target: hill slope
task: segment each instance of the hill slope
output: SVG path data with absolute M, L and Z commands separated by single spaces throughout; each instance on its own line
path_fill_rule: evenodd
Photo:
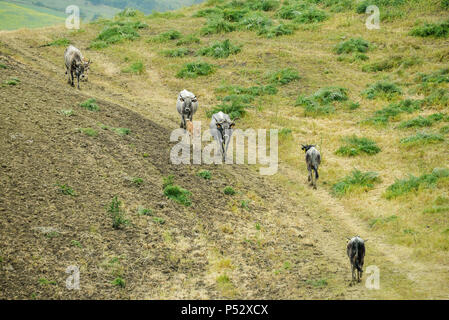
M 447 165 L 447 105 L 438 94 L 448 86 L 443 77 L 448 38 L 422 38 L 409 35 L 417 18 L 431 22 L 445 21 L 447 14 L 418 0 L 408 7 L 407 20 L 393 7 L 387 9 L 379 31 L 363 29 L 365 17 L 356 13 L 354 6 L 340 10 L 322 5 L 317 8 L 328 15 L 322 22 L 309 24 L 279 18 L 277 9 L 261 13 L 273 23 L 296 24 L 290 35 L 266 37 L 282 30 L 242 30 L 238 21 L 257 10 L 245 11 L 237 22 L 220 20 L 223 9 L 205 5 L 163 15 L 124 17 L 119 22 L 142 23 L 133 39 L 110 43 L 97 37 L 112 22 L 104 21 L 86 26 L 82 32 L 71 32 L 57 27 L 31 32 L 2 33 L 2 63 L 8 67 L 0 72 L 2 82 L 17 76 L 19 85 L 1 87 L 2 119 L 19 119 L 2 123 L 4 145 L 2 175 L 10 193 L 2 199 L 2 229 L 8 230 L 2 237 L 3 297 L 54 297 L 209 298 L 223 297 L 260 298 L 447 298 L 448 268 L 446 264 L 448 243 L 446 207 L 448 178 L 440 174 Z M 178 168 L 168 164 L 169 131 L 179 125 L 174 103 L 177 93 L 185 87 L 199 95 L 202 110 L 195 116 L 207 124 L 206 111 L 229 100 L 234 102 L 233 111 L 244 112 L 236 124 L 241 128 L 283 128 L 280 143 L 280 173 L 262 180 L 252 166 L 210 166 L 213 178 L 209 185 L 195 175 L 200 168 L 190 166 Z M 350 272 L 345 252 L 345 238 L 356 233 L 368 239 L 366 265 L 377 265 L 381 271 L 381 290 L 368 292 L 363 285 L 349 287 Z M 94 61 L 90 82 L 83 84 L 81 93 L 66 86 L 62 64 L 63 47 L 42 45 L 66 38 Z M 298 143 L 318 143 L 324 158 L 317 192 L 307 187 L 305 167 Z M 184 208 L 166 199 L 162 192 L 162 179 L 174 173 L 176 183 L 192 191 L 192 207 Z M 86 289 L 74 295 L 64 289 L 65 269 L 70 263 L 82 264 L 87 275 Z M 117 193 L 132 224 L 120 231 L 112 230 L 110 217 L 104 208 Z M 384 107 L 408 99 L 428 101 L 389 117 L 381 127 L 364 121 L 385 112 Z M 214 65 L 215 73 L 191 79 L 176 78 L 183 64 L 199 60 Z M 370 99 L 360 93 L 378 80 L 386 80 L 401 88 L 401 93 Z M 241 49 L 226 57 L 191 56 L 225 38 Z M 396 178 L 405 178 L 410 173 L 424 177 L 421 186 L 400 189 L 403 194 L 390 198 L 385 194 Z M 369 50 L 362 55 L 337 53 L 334 47 L 351 38 L 369 41 Z M 404 144 L 400 140 L 419 133 L 414 123 L 428 123 L 427 132 L 443 137 L 428 144 Z M 230 92 L 230 84 L 242 87 L 273 86 L 276 93 L 252 97 Z M 28 199 L 21 181 L 32 182 L 44 203 L 36 216 L 36 200 Z M 135 213 L 140 205 L 151 207 L 156 216 L 165 218 L 163 226 Z M 91 97 L 96 98 L 101 109 L 97 114 L 80 109 L 78 104 Z M 376 175 L 356 175 L 343 180 L 356 167 L 363 173 L 374 171 L 381 177 L 359 186 L 357 180 Z M 57 183 L 70 185 L 79 196 L 74 198 L 58 193 Z M 30 161 L 11 166 L 19 149 L 30 153 Z M 123 137 L 110 130 L 101 129 L 105 126 L 130 128 L 131 134 Z M 348 140 L 353 134 L 374 140 L 368 147 Z M 216 10 L 213 17 L 193 17 L 191 13 L 201 9 Z M 224 186 L 231 185 L 240 193 L 231 199 L 222 195 Z M 100 133 L 95 139 L 75 131 L 79 128 L 92 128 Z M 58 229 L 58 236 L 40 234 L 41 226 Z M 119 276 L 127 282 L 123 290 L 110 283 Z M 20 287 L 16 284 L 23 271 L 34 267 Z M 39 148 L 27 150 L 36 135 L 42 138 Z M 77 116 L 66 118 L 57 111 L 72 108 Z M 42 162 L 51 170 L 39 172 L 40 179 L 32 180 Z M 209 33 L 221 24 L 234 32 Z M 57 281 L 55 286 L 38 283 L 41 278 Z M 82 249 L 72 245 L 71 240 L 88 243 Z M 344 97 L 348 100 L 319 100 L 327 96 Z M 143 185 L 136 188 L 132 178 L 142 177 Z M 75 175 L 67 163 L 80 167 Z M 35 124 L 27 135 L 28 119 Z M 249 200 L 249 212 L 240 202 Z M 319 89 L 334 87 L 329 94 Z M 18 225 L 22 236 L 14 236 Z M 48 133 L 44 140 L 39 130 Z

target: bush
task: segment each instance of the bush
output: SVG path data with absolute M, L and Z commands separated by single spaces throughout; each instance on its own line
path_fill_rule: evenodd
M 269 11 L 273 11 L 277 9 L 280 5 L 280 2 L 277 0 L 252 0 L 248 1 L 248 7 L 252 10 Z
M 351 38 L 351 39 L 339 43 L 334 49 L 335 50 L 337 54 L 350 53 L 358 52 L 359 53 L 365 53 L 369 50 L 370 46 L 369 42 L 361 38 Z
M 185 64 L 177 74 L 176 77 L 181 78 L 195 78 L 199 76 L 205 76 L 211 74 L 215 72 L 215 66 L 205 62 L 199 61 L 195 62 L 193 62 Z
M 410 35 L 415 36 L 424 37 L 445 38 L 449 36 L 449 20 L 446 21 L 437 23 L 426 23 L 420 26 L 415 26 L 410 33 Z
M 356 169 L 354 169 L 351 174 L 347 176 L 340 181 L 333 185 L 332 189 L 332 193 L 336 196 L 340 197 L 345 195 L 353 191 L 353 190 L 361 188 L 366 191 L 373 188 L 375 183 L 381 182 L 378 176 L 378 173 L 374 172 L 362 172 Z
M 285 68 L 287 69 L 282 69 L 268 74 L 267 79 L 272 83 L 276 85 L 284 85 L 296 80 L 299 80 L 300 78 L 298 71 L 294 69 L 290 68 Z
M 313 94 L 311 98 L 321 104 L 328 104 L 334 102 L 339 102 L 348 100 L 347 90 L 346 88 L 338 87 L 325 87 L 318 90 L 318 91 Z
M 211 175 L 210 171 L 206 170 L 202 170 L 198 172 L 197 175 L 202 178 L 206 180 L 210 180 L 211 179 Z
M 370 99 L 374 99 L 378 97 L 385 97 L 389 99 L 395 96 L 402 94 L 402 90 L 395 84 L 391 82 L 387 81 L 380 81 L 370 86 L 364 91 L 362 93 L 366 98 Z
M 139 75 L 144 73 L 144 66 L 142 62 L 140 61 L 139 61 L 132 63 L 130 66 L 122 70 L 123 73 L 130 73 L 137 74 Z
M 230 195 L 235 195 L 236 193 L 236 192 L 232 187 L 228 186 L 226 187 L 225 187 L 223 192 L 225 193 L 223 194 Z
M 393 184 L 388 187 L 385 193 L 385 197 L 389 200 L 395 198 L 413 191 L 417 192 L 422 188 L 429 188 L 435 185 L 439 179 L 449 177 L 449 169 L 443 168 L 436 168 L 429 174 L 424 174 L 418 177 L 411 175 L 406 179 L 398 180 Z
M 385 124 L 391 119 L 402 113 L 411 113 L 421 109 L 421 100 L 416 100 L 407 99 L 399 102 L 391 104 L 375 112 L 373 117 L 366 120 L 366 122 L 377 124 Z
M 227 39 L 222 42 L 216 42 L 210 46 L 208 47 L 203 48 L 198 51 L 198 55 L 214 57 L 215 58 L 226 58 L 230 55 L 239 53 L 241 51 L 241 47 L 232 44 L 229 39 Z
M 373 155 L 379 153 L 381 150 L 377 145 L 375 141 L 364 137 L 360 138 L 354 135 L 355 136 L 349 137 L 344 139 L 345 145 L 339 148 L 336 152 L 336 154 L 346 156 L 355 156 L 361 153 L 365 153 L 369 155 Z
M 444 137 L 442 135 L 422 132 L 418 132 L 416 135 L 410 136 L 406 138 L 401 139 L 400 142 L 401 144 L 412 145 L 423 145 L 441 142 L 444 141 Z
M 99 107 L 96 102 L 96 99 L 92 98 L 90 98 L 84 102 L 80 104 L 81 107 L 86 109 L 90 111 L 99 111 Z
M 164 195 L 168 198 L 175 201 L 176 202 L 185 206 L 190 206 L 191 204 L 190 196 L 191 194 L 189 191 L 179 186 L 175 185 L 169 185 L 164 188 Z
M 236 30 L 236 26 L 233 24 L 223 19 L 212 19 L 207 22 L 206 26 L 203 27 L 200 32 L 202 35 L 219 34 L 224 33 L 231 32 Z

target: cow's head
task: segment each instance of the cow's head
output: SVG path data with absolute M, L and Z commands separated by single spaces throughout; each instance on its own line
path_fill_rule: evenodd
M 88 80 L 88 76 L 89 68 L 91 64 L 92 63 L 90 59 L 84 59 L 83 62 L 84 68 L 84 72 L 80 75 L 80 79 L 83 81 L 87 82 Z
M 235 123 L 233 122 L 224 121 L 221 123 L 216 123 L 217 129 L 220 133 L 224 143 L 225 143 L 226 146 L 229 141 L 231 136 L 232 136 L 232 132 L 235 125 Z
M 316 146 L 314 145 L 303 145 L 301 144 L 302 147 L 300 148 L 306 152 L 311 148 Z
M 190 97 L 184 97 L 180 95 L 180 100 L 182 104 L 182 110 L 183 114 L 189 115 L 192 113 L 193 109 L 193 104 L 196 103 L 197 103 L 197 98 L 196 96 Z

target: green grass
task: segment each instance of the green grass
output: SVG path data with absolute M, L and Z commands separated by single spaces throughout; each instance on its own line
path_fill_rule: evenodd
M 67 185 L 68 184 L 64 184 L 62 185 L 58 184 L 59 190 L 62 194 L 67 195 L 74 196 L 76 195 L 74 189 Z
M 94 129 L 90 128 L 79 128 L 78 131 L 91 137 L 95 137 L 98 136 L 98 132 Z
M 354 135 L 355 136 L 348 137 L 342 140 L 346 143 L 336 151 L 336 154 L 344 156 L 355 156 L 364 153 L 369 155 L 373 155 L 378 153 L 382 150 L 377 146 L 376 142 L 368 138 L 362 137 L 360 138 Z
M 74 111 L 71 109 L 63 110 L 65 109 L 61 110 L 60 109 L 59 113 L 65 116 L 69 117 L 75 115 Z
M 137 186 L 141 186 L 143 183 L 144 182 L 142 178 L 137 177 L 133 177 L 131 180 L 133 184 Z
M 153 215 L 153 211 L 150 209 L 142 207 L 139 207 L 137 211 L 138 215 L 152 216 Z
M 211 172 L 207 170 L 202 170 L 198 172 L 197 175 L 202 178 L 206 180 L 210 180 L 212 175 L 211 176 Z
M 386 125 L 390 121 L 394 119 L 399 115 L 405 113 L 412 113 L 416 111 L 421 110 L 422 101 L 416 100 L 407 99 L 401 101 L 397 103 L 393 103 L 379 110 L 375 111 L 373 116 L 365 120 L 366 123 Z
M 405 69 L 418 64 L 422 62 L 420 58 L 416 56 L 405 58 L 401 56 L 392 56 L 379 61 L 364 65 L 362 68 L 362 72 L 374 72 L 389 71 L 395 68 L 401 68 Z
M 411 175 L 407 178 L 398 180 L 393 184 L 388 187 L 384 195 L 388 199 L 390 200 L 411 192 L 417 192 L 424 188 L 429 188 L 435 186 L 439 179 L 445 178 L 449 177 L 449 169 L 443 168 L 435 168 L 432 173 L 424 174 L 418 177 Z
M 79 242 L 81 241 L 73 240 L 71 241 L 71 245 L 79 248 L 82 248 L 82 244 Z
M 215 19 L 210 19 L 207 23 L 200 31 L 201 35 L 205 36 L 208 35 L 217 34 L 221 34 L 231 32 L 236 30 L 236 25 L 230 22 L 229 22 L 222 18 L 213 18 Z
M 158 224 L 165 224 L 165 219 L 158 217 L 153 217 L 153 222 L 154 222 Z
M 226 187 L 225 187 L 223 191 L 224 193 L 224 194 L 228 195 L 232 195 L 231 196 L 236 194 L 236 192 L 232 187 L 228 186 Z
M 2 83 L 5 85 L 14 86 L 18 85 L 21 81 L 17 78 L 10 78 L 12 79 L 6 80 Z
M 176 202 L 185 206 L 190 206 L 191 204 L 191 198 L 190 200 L 191 193 L 187 190 L 179 186 L 175 185 L 169 185 L 164 188 L 164 195 L 168 198 L 175 201 Z
M 195 62 L 187 63 L 183 65 L 183 66 L 178 72 L 176 75 L 177 78 L 196 78 L 199 76 L 206 76 L 211 74 L 215 72 L 216 67 L 213 65 L 206 62 L 201 61 L 197 61 Z
M 177 30 L 169 30 L 160 34 L 149 39 L 149 42 L 158 42 L 160 43 L 174 40 L 178 40 L 182 38 L 182 33 Z
M 424 145 L 441 142 L 445 140 L 443 136 L 439 134 L 428 133 L 424 132 L 418 132 L 417 134 L 401 139 L 400 142 L 401 144 L 410 145 Z
M 440 113 L 436 113 L 426 117 L 420 116 L 417 117 L 409 120 L 403 121 L 398 125 L 398 128 L 404 129 L 405 128 L 411 128 L 416 127 L 420 128 L 424 127 L 428 127 L 432 126 L 435 122 L 441 121 L 447 119 L 447 115 Z
M 122 72 L 125 73 L 130 73 L 140 75 L 144 73 L 145 72 L 145 68 L 143 62 L 139 61 L 132 63 L 131 65 L 126 68 L 122 69 Z
M 339 87 L 325 87 L 318 90 L 313 94 L 309 96 L 299 95 L 295 103 L 295 106 L 300 106 L 304 107 L 304 112 L 306 116 L 313 116 L 324 115 L 332 113 L 335 111 L 335 107 L 341 103 L 348 100 L 347 89 Z
M 293 34 L 296 29 L 297 29 L 295 25 L 291 24 L 287 24 L 281 23 L 279 25 L 273 26 L 267 26 L 260 29 L 259 29 L 257 34 L 263 36 L 267 38 L 273 38 L 285 35 L 289 35 Z
M 361 172 L 360 170 L 354 169 L 351 173 L 338 182 L 332 186 L 332 192 L 336 197 L 341 197 L 352 192 L 357 189 L 360 189 L 364 191 L 367 191 L 375 187 L 373 185 L 380 182 L 380 180 L 377 172 Z
M 177 41 L 176 44 L 177 46 L 190 45 L 194 44 L 198 44 L 201 42 L 200 38 L 196 37 L 196 36 L 191 34 L 191 35 L 184 36 Z
M 111 283 L 113 285 L 118 287 L 123 288 L 126 286 L 126 283 L 124 279 L 120 277 L 118 277 L 114 279 Z
M 221 42 L 216 42 L 211 45 L 212 46 L 202 48 L 198 50 L 197 54 L 203 56 L 207 56 L 215 58 L 226 58 L 232 55 L 239 53 L 241 50 L 241 46 L 238 46 L 231 43 L 229 39 L 227 39 Z
M 137 40 L 140 36 L 138 32 L 139 29 L 147 28 L 147 25 L 140 22 L 119 20 L 120 21 L 113 21 L 107 22 L 104 28 L 100 33 L 91 43 L 90 48 L 93 49 L 100 49 L 105 48 L 113 44 L 119 43 L 126 40 L 131 41 Z
M 194 53 L 191 49 L 187 48 L 175 48 L 177 49 L 166 50 L 162 51 L 162 55 L 163 55 L 166 57 L 173 57 L 171 58 L 178 57 L 183 57 L 188 55 L 192 55 Z
M 448 20 L 436 23 L 425 23 L 421 25 L 415 27 L 410 31 L 410 35 L 414 36 L 423 37 L 443 38 L 447 38 L 449 35 L 449 20 Z
M 317 288 L 325 287 L 329 284 L 328 283 L 327 279 L 319 279 L 317 280 L 307 280 L 306 283 L 311 286 Z
M 328 14 L 324 11 L 320 10 L 316 8 L 310 7 L 305 10 L 301 11 L 301 13 L 292 20 L 296 23 L 304 24 L 311 23 L 315 23 L 322 22 L 328 19 Z
M 214 114 L 220 111 L 229 115 L 231 119 L 243 118 L 246 114 L 246 109 L 250 107 L 250 106 L 241 102 L 237 100 L 233 100 L 229 103 L 225 103 L 218 105 L 217 105 L 206 111 L 206 116 L 210 117 Z
M 89 98 L 89 99 L 80 104 L 80 107 L 84 108 L 90 111 L 99 111 L 100 109 L 97 103 L 96 104 L 96 99 L 92 98 Z
M 65 38 L 61 38 L 48 43 L 44 46 L 51 46 L 66 47 L 71 44 L 71 41 L 69 39 Z
M 389 216 L 384 218 L 378 218 L 372 219 L 369 223 L 369 227 L 371 228 L 375 228 L 381 225 L 383 225 L 398 220 L 398 216 L 394 215 Z
M 293 81 L 299 80 L 300 78 L 298 71 L 294 69 L 290 68 L 284 68 L 286 69 L 281 69 L 277 71 L 271 72 L 266 76 L 267 80 L 274 85 L 285 85 Z
M 367 41 L 361 38 L 351 38 L 351 39 L 344 41 L 343 41 L 336 45 L 334 49 L 337 54 L 359 53 L 367 53 L 370 48 L 370 43 Z
M 395 84 L 391 82 L 387 81 L 379 81 L 369 86 L 368 87 L 368 88 L 362 92 L 362 95 L 368 99 L 385 98 L 390 99 L 397 96 L 402 94 L 402 89 Z
M 38 282 L 39 282 L 40 285 L 57 285 L 57 282 L 53 280 L 49 280 L 45 278 L 39 278 Z
M 107 208 L 107 212 L 109 212 L 113 220 L 113 221 L 112 225 L 114 229 L 121 229 L 130 222 L 125 218 L 123 209 L 121 207 L 122 203 L 119 201 L 117 196 L 115 196 L 111 201 L 111 202 Z

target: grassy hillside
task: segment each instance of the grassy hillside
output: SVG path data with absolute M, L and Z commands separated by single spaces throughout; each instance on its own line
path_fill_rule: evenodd
M 53 82 L 63 84 L 62 46 L 37 47 L 60 40 L 75 44 L 94 62 L 90 82 L 81 89 L 86 96 L 70 103 L 67 108 L 90 96 L 128 108 L 142 117 L 152 119 L 168 131 L 179 126 L 175 105 L 176 94 L 185 87 L 200 97 L 200 109 L 196 116 L 205 126 L 212 111 L 224 110 L 237 119 L 237 128 L 277 128 L 281 131 L 279 153 L 281 162 L 278 174 L 262 181 L 253 177 L 258 174 L 254 167 L 227 166 L 216 168 L 221 178 L 214 187 L 223 188 L 229 184 L 242 191 L 237 199 L 223 199 L 213 187 L 202 187 L 201 180 L 195 180 L 196 193 L 202 202 L 198 207 L 183 210 L 186 228 L 174 223 L 178 208 L 164 212 L 164 219 L 174 222 L 153 238 L 156 247 L 162 243 L 167 253 L 161 264 L 151 264 L 156 270 L 170 261 L 179 268 L 158 274 L 170 283 L 171 288 L 152 286 L 151 297 L 215 297 L 328 298 L 447 298 L 449 279 L 448 260 L 449 238 L 449 64 L 449 6 L 447 1 L 376 1 L 381 13 L 379 31 L 365 28 L 367 2 L 321 0 L 299 1 L 230 1 L 210 0 L 203 4 L 173 12 L 149 15 L 124 13 L 111 20 L 103 20 L 84 26 L 81 31 L 73 32 L 57 27 L 31 32 L 18 31 L 2 38 L 2 52 L 41 72 Z M 345 253 L 345 238 L 355 234 L 368 238 L 366 265 L 377 265 L 381 271 L 381 291 L 368 291 L 362 286 L 348 287 L 349 267 Z M 323 158 L 317 191 L 308 187 L 301 142 L 318 144 Z M 182 253 L 174 249 L 176 243 L 186 244 L 191 240 L 193 225 L 199 229 L 197 256 L 192 253 L 192 264 L 207 258 L 208 264 L 192 268 L 201 272 L 179 269 Z M 91 190 L 79 205 L 70 207 L 75 213 L 86 203 L 96 201 L 97 214 L 110 198 L 96 193 L 94 186 L 79 185 L 79 190 Z M 120 174 L 157 180 L 152 173 L 126 174 L 135 158 L 121 159 L 115 168 L 114 182 L 118 183 Z M 99 252 L 106 241 L 85 224 L 83 231 L 91 243 L 90 252 Z M 80 125 L 100 131 L 95 146 L 115 131 L 99 129 L 107 119 L 102 117 Z M 127 187 L 125 212 L 134 212 L 144 196 Z M 204 210 L 208 199 L 220 199 L 220 209 L 192 221 L 198 211 Z M 142 275 L 138 272 L 129 276 L 134 285 L 120 292 L 132 297 L 144 287 L 135 278 Z M 106 290 L 99 296 L 108 297 L 115 292 L 104 278 L 106 271 L 98 266 Z M 186 189 L 192 181 L 176 171 L 176 177 Z M 76 184 L 68 171 L 59 178 L 69 185 Z M 137 252 L 145 263 L 159 258 Z M 126 256 L 121 262 L 131 270 L 133 257 Z M 175 169 L 164 168 L 159 174 L 159 181 Z M 39 294 L 48 297 L 58 296 L 40 287 Z M 259 206 L 257 211 L 246 211 L 244 203 Z M 106 157 L 113 149 L 102 149 L 97 158 Z M 150 149 L 134 151 L 133 157 L 154 151 Z M 38 270 L 47 270 L 46 264 L 37 258 Z M 70 252 L 68 238 L 61 238 L 66 242 L 58 244 Z M 124 127 L 116 116 L 112 128 Z M 241 282 L 248 274 L 256 278 L 251 282 Z M 74 260 L 81 261 L 86 253 L 82 250 Z M 90 259 L 89 270 L 101 263 Z M 247 259 L 241 248 L 254 255 Z M 89 285 L 94 286 L 97 278 L 91 276 Z M 27 294 L 39 287 L 28 285 Z M 211 225 L 201 227 L 199 221 L 208 221 Z M 137 137 L 126 148 L 139 144 Z M 98 190 L 109 188 L 106 180 Z M 85 220 L 93 213 L 83 210 Z M 302 250 L 295 255 L 295 242 Z M 159 140 L 153 136 L 144 136 L 146 140 Z M 265 194 L 265 186 L 274 186 Z M 114 233 L 107 236 L 116 241 Z

